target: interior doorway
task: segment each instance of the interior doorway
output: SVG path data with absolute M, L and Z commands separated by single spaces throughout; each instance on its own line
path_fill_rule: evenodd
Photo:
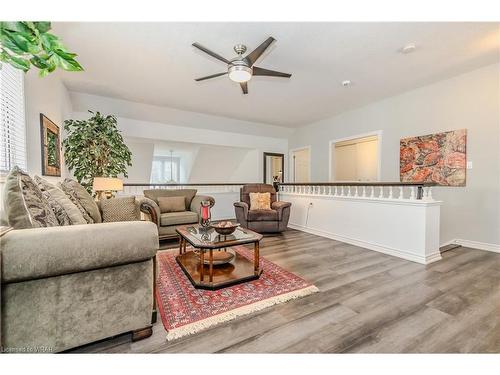
M 330 181 L 350 181 L 367 182 L 380 180 L 380 152 L 381 136 L 380 132 L 376 132 L 332 141 L 330 143 Z
M 274 153 L 264 152 L 263 158 L 264 160 L 263 170 L 264 182 L 265 184 L 284 183 L 284 154 L 278 153 Z
M 310 164 L 310 146 L 292 150 L 291 151 L 291 178 L 292 182 L 302 183 L 306 183 L 310 182 L 311 177 Z

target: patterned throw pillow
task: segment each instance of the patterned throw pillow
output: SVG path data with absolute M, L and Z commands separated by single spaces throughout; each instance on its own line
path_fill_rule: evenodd
M 270 193 L 268 192 L 266 193 L 251 193 L 249 194 L 250 198 L 250 210 L 270 210 L 271 208 L 271 202 Z
M 64 192 L 71 201 L 79 210 L 83 217 L 87 223 L 92 224 L 94 223 L 94 221 L 90 215 L 88 213 L 80 202 L 80 201 L 72 189 L 68 185 L 64 183 L 65 181 L 64 182 L 60 182 L 57 186 Z
M 79 209 L 66 195 L 63 191 L 39 176 L 35 176 L 34 179 L 42 193 L 49 203 L 58 220 L 60 225 L 68 225 L 87 224 L 87 223 Z
M 95 223 L 101 223 L 102 221 L 101 215 L 98 207 L 94 199 L 81 184 L 74 180 L 66 178 L 62 183 L 67 189 L 78 201 Z
M 105 199 L 101 200 L 100 203 L 102 214 L 103 222 L 136 221 L 134 220 L 139 220 L 140 214 L 137 206 L 135 202 L 135 197 L 125 197 Z
M 21 229 L 58 226 L 59 224 L 57 219 L 49 204 L 39 189 L 29 175 L 16 166 L 10 172 L 6 178 L 3 195 L 4 210 L 7 217 L 8 224 L 15 229 Z

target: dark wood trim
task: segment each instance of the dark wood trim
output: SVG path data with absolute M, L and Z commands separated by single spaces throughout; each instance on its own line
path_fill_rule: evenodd
M 317 183 L 311 182 L 298 183 L 292 182 L 287 182 L 285 183 L 279 183 L 279 185 L 288 186 L 425 186 L 423 187 L 438 186 L 434 183 L 406 182 L 315 182 Z M 131 187 L 136 186 L 149 186 L 153 187 L 158 186 L 170 187 L 193 186 L 239 186 L 253 184 L 261 184 L 259 183 L 247 183 L 198 183 L 176 184 L 163 184 L 141 183 L 125 183 L 122 185 Z
M 428 187 L 435 186 L 438 184 L 432 183 L 406 182 L 318 182 L 316 183 L 310 182 L 306 183 L 280 183 L 279 186 L 407 186 Z
M 157 319 L 157 304 L 156 295 L 157 275 L 157 261 L 156 254 L 153 258 L 153 306 L 151 324 L 152 324 L 156 323 Z
M 282 167 L 281 165 L 282 175 L 282 179 L 284 182 L 285 178 L 285 165 L 284 158 L 285 160 L 285 155 L 281 153 L 277 153 L 265 152 L 263 154 L 263 183 L 266 184 L 266 175 L 267 171 L 266 162 L 266 156 L 271 156 L 282 157 L 281 161 Z M 273 184 L 274 181 L 273 181 L 268 184 Z
M 166 187 L 193 186 L 240 186 L 242 185 L 253 184 L 253 183 L 244 182 L 246 183 L 187 183 L 183 184 L 179 183 L 172 184 L 162 183 L 125 183 L 122 185 L 127 186 L 162 186 Z
M 133 342 L 141 340 L 149 337 L 153 334 L 153 330 L 152 326 L 149 326 L 144 328 L 132 331 L 132 340 Z
M 39 116 L 40 122 L 40 133 L 41 155 L 41 165 L 42 175 L 44 176 L 61 177 L 61 135 L 60 128 L 55 123 L 42 113 L 41 112 Z M 56 147 L 57 159 L 57 166 L 48 166 L 48 145 L 47 141 L 46 134 L 49 130 L 57 135 L 57 143 Z

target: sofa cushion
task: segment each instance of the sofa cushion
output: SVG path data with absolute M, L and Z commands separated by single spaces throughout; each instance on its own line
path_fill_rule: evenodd
M 177 190 L 169 189 L 152 189 L 150 190 L 144 190 L 144 196 L 154 201 L 159 205 L 158 197 L 162 197 L 183 196 L 185 199 L 185 211 L 189 210 L 191 202 L 195 195 L 196 195 L 197 191 L 196 189 L 181 189 Z
M 49 203 L 58 220 L 59 225 L 72 225 L 85 224 L 87 223 L 76 205 L 72 203 L 63 191 L 39 176 L 35 176 L 34 179 L 42 193 Z
M 17 229 L 21 229 L 58 226 L 59 223 L 47 200 L 44 198 L 42 193 L 30 176 L 15 166 L 6 177 L 3 194 L 3 203 L 5 219 L 12 228 Z
M 198 223 L 198 214 L 191 211 L 185 211 L 183 212 L 175 212 L 165 213 L 161 214 L 160 218 L 160 222 L 161 226 L 166 226 L 186 224 Z
M 84 217 L 88 223 L 101 223 L 102 221 L 101 215 L 98 207 L 92 196 L 88 193 L 86 189 L 76 181 L 66 178 L 60 185 L 62 189 L 68 196 L 72 201 L 72 202 L 78 206 Z M 84 215 L 86 211 L 87 215 Z M 88 220 L 90 216 L 91 220 Z
M 278 212 L 275 210 L 262 210 L 258 209 L 260 210 L 249 210 L 248 213 L 248 221 L 278 221 Z
M 185 198 L 182 196 L 174 196 L 172 197 L 158 197 L 158 200 L 161 214 L 162 213 L 177 212 L 181 212 L 186 211 L 185 202 Z
M 113 222 L 130 221 L 139 220 L 140 216 L 139 208 L 136 204 L 134 195 L 130 197 L 121 197 L 108 199 L 104 199 L 100 201 L 100 206 L 102 213 L 102 218 L 103 222 Z
M 271 208 L 271 196 L 269 192 L 261 193 L 257 193 L 251 192 L 250 194 L 249 192 L 250 202 L 250 210 L 270 210 Z

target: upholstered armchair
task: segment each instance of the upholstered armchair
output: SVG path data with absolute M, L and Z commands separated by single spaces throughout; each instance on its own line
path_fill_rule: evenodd
M 201 201 L 211 201 L 211 208 L 216 203 L 213 197 L 202 195 L 197 195 L 197 190 L 193 189 L 180 189 L 176 190 L 164 189 L 152 189 L 150 190 L 144 190 L 144 197 L 140 199 L 139 203 L 141 212 L 146 214 L 148 220 L 157 225 L 158 229 L 159 239 L 162 240 L 176 238 L 177 234 L 175 231 L 176 226 L 188 224 L 195 224 L 199 222 Z M 159 198 L 166 197 L 178 197 L 182 195 L 185 199 L 185 210 L 178 212 L 161 212 Z
M 264 184 L 249 184 L 244 186 L 240 190 L 240 202 L 234 203 L 236 218 L 239 223 L 244 227 L 260 233 L 272 233 L 286 231 L 289 219 L 291 203 L 285 202 L 277 201 L 277 195 L 276 191 L 272 185 Z M 252 209 L 250 205 L 250 193 L 270 193 L 271 203 L 271 209 L 267 210 L 257 209 Z

